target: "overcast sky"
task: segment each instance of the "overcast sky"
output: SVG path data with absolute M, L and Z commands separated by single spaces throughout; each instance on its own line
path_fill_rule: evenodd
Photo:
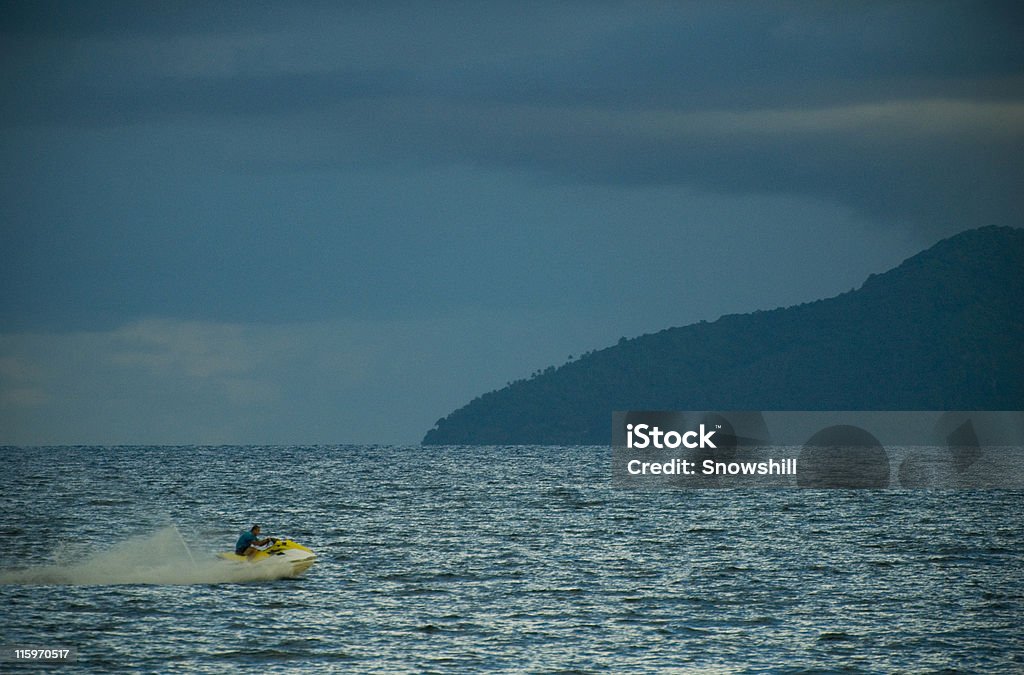
M 615 340 L 732 313 L 789 305 L 835 295 L 953 233 L 989 224 L 1021 226 L 1024 162 L 1024 13 L 1016 2 L 325 2 L 237 3 L 217 2 L 2 2 L 0 13 L 0 444 L 209 443 L 416 443 L 435 420 L 477 395 Z

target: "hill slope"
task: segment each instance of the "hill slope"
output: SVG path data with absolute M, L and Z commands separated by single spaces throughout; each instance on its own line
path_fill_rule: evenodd
M 958 234 L 909 259 L 889 272 L 869 277 L 860 289 L 829 299 L 783 309 L 725 316 L 714 322 L 672 328 L 626 341 L 477 398 L 443 419 L 424 438 L 423 444 L 608 444 L 612 410 L 931 410 L 1024 409 L 1024 229 L 987 227 Z

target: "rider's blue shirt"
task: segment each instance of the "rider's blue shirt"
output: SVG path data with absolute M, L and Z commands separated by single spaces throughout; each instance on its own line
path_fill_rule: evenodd
M 246 550 L 252 543 L 258 539 L 258 537 L 250 531 L 243 531 L 237 540 L 235 550 L 236 554 L 240 555 L 244 554 Z

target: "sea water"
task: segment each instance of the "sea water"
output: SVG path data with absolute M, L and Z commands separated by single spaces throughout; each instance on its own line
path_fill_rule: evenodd
M 655 671 L 800 672 L 808 670 L 1021 672 L 1024 668 L 1024 492 L 1008 490 L 621 490 L 612 486 L 608 447 L 148 447 L 4 448 L 0 460 L 0 642 L 8 646 L 74 648 L 77 661 L 53 667 L 60 672 L 223 672 L 241 667 L 281 672 Z M 290 537 L 314 549 L 319 561 L 298 579 L 263 579 L 214 559 L 255 522 L 265 535 Z M 0 671 L 38 670 L 7 661 Z

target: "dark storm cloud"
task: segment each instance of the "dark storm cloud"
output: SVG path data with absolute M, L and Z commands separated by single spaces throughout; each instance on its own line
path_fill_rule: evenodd
M 691 3 L 662 6 L 571 5 L 547 11 L 532 3 L 516 9 L 474 2 L 436 13 L 405 4 L 341 9 L 328 5 L 245 12 L 208 3 L 137 4 L 15 3 L 3 21 L 9 64 L 0 101 L 2 125 L 116 126 L 280 118 L 282 132 L 294 141 L 290 152 L 268 148 L 244 153 L 247 168 L 322 168 L 407 158 L 422 163 L 472 163 L 541 171 L 554 179 L 625 184 L 681 184 L 722 192 L 774 192 L 802 194 L 846 204 L 882 221 L 905 221 L 938 234 L 992 222 L 1015 224 L 1023 213 L 1017 185 L 1022 178 L 1024 67 L 1021 13 L 1013 3 L 878 2 L 874 3 Z M 220 40 L 238 47 L 189 62 L 183 36 L 197 40 L 198 49 Z M 495 31 L 493 52 L 471 40 L 475 32 Z M 354 40 L 366 42 L 363 53 L 345 51 Z M 727 123 L 731 114 L 748 115 L 736 126 Z M 792 124 L 776 119 L 781 112 L 793 116 Z M 710 125 L 701 113 L 726 121 Z
M 100 37 L 120 38 L 129 35 L 155 36 L 187 33 L 194 34 L 221 34 L 254 28 L 270 18 L 276 21 L 286 21 L 290 13 L 284 8 L 263 7 L 259 15 L 248 11 L 252 9 L 252 3 L 229 0 L 212 3 L 207 0 L 153 0 L 149 2 L 135 2 L 131 0 L 84 0 L 77 2 L 66 0 L 3 0 L 0 4 L 0 35 L 15 36 L 43 36 L 67 38 Z
M 819 3 L 690 3 L 671 9 L 623 17 L 586 6 L 550 16 L 533 8 L 518 15 L 477 2 L 460 14 L 421 15 L 414 31 L 396 5 L 381 13 L 325 11 L 319 23 L 297 9 L 285 13 L 225 11 L 215 4 L 58 4 L 16 3 L 0 27 L 8 32 L 7 55 L 26 67 L 7 70 L 8 114 L 21 109 L 40 110 L 38 103 L 85 104 L 83 115 L 90 117 L 93 102 L 107 105 L 113 125 L 124 122 L 118 111 L 126 106 L 155 115 L 198 114 L 258 115 L 288 108 L 297 112 L 351 95 L 399 97 L 396 106 L 409 101 L 436 100 L 484 105 L 581 106 L 618 109 L 733 110 L 812 106 L 920 97 L 1020 98 L 1024 91 L 1024 46 L 1020 40 L 1022 13 L 1006 3 L 846 3 L 833 7 Z M 297 68 L 279 72 L 267 44 L 240 45 L 223 74 L 172 77 L 138 68 L 136 61 L 159 68 L 161 56 L 145 40 L 189 36 L 263 36 L 280 47 L 276 54 L 307 51 L 294 32 L 310 31 L 318 53 L 305 73 Z M 444 41 L 458 41 L 465 33 L 512 20 L 513 28 L 501 36 L 509 45 L 492 56 L 483 44 L 448 59 Z M 343 48 L 353 30 L 378 31 L 377 58 L 390 58 L 392 68 L 369 68 Z M 90 39 L 140 41 L 102 59 L 81 48 Z M 556 43 L 581 25 L 602 26 L 588 39 L 564 48 Z M 85 61 L 72 79 L 60 77 L 75 59 Z M 423 45 L 410 51 L 405 35 L 411 31 Z M 553 22 L 541 40 L 525 34 Z M 514 46 L 515 30 L 522 31 L 523 45 Z
M 1013 3 L 941 2 L 621 3 L 291 3 L 253 9 L 248 3 L 6 3 L 0 13 L 0 146 L 3 150 L 4 283 L 13 293 L 2 301 L 11 320 L 57 305 L 64 314 L 138 315 L 154 308 L 170 315 L 188 315 L 202 296 L 207 315 L 243 319 L 296 307 L 296 319 L 330 306 L 366 312 L 382 307 L 490 301 L 505 304 L 544 294 L 527 280 L 465 284 L 466 271 L 485 273 L 503 264 L 502 245 L 520 240 L 550 245 L 523 246 L 515 265 L 559 270 L 559 253 L 579 242 L 545 214 L 523 209 L 521 233 L 511 219 L 478 204 L 448 213 L 441 204 L 461 198 L 458 186 L 409 185 L 395 178 L 408 166 L 434 171 L 455 167 L 520 173 L 543 185 L 678 186 L 724 195 L 796 195 L 855 209 L 882 227 L 898 224 L 925 233 L 923 245 L 954 231 L 991 223 L 1020 224 L 1024 173 L 1024 46 L 1021 13 Z M 577 260 L 600 258 L 604 223 L 595 217 Z M 382 202 L 359 218 L 348 211 L 359 192 Z M 351 177 L 367 171 L 390 176 L 370 190 Z M 351 294 L 370 277 L 378 294 L 373 299 Z M 318 284 L 343 301 L 307 300 Z M 563 278 L 549 271 L 530 277 L 556 283 Z M 348 171 L 344 181 L 323 176 Z
M 714 7 L 689 4 L 657 22 L 626 25 L 560 62 L 524 57 L 522 63 L 460 73 L 442 88 L 454 94 L 502 103 L 533 103 L 641 108 L 663 106 L 689 110 L 705 108 L 748 108 L 827 104 L 892 97 L 980 95 L 1000 98 L 1023 93 L 1024 46 L 1020 42 L 1021 12 L 982 4 L 920 3 L 867 3 L 782 5 L 722 3 Z
M 529 62 L 516 68 L 462 74 L 439 87 L 467 107 L 444 118 L 459 119 L 463 152 L 481 162 L 494 161 L 540 169 L 582 180 L 620 183 L 685 184 L 723 192 L 775 192 L 805 194 L 850 205 L 883 222 L 905 221 L 934 235 L 989 222 L 1019 223 L 1023 208 L 1018 185 L 1024 175 L 1021 150 L 1024 139 L 1024 43 L 1020 39 L 1022 13 L 1010 3 L 866 3 L 832 6 L 815 4 L 690 6 L 656 25 L 629 25 L 559 63 Z M 672 128 L 658 127 L 671 115 L 678 116 Z M 707 124 L 701 113 L 723 120 L 721 124 Z M 739 125 L 728 124 L 729 115 L 744 116 Z M 493 105 L 472 109 L 471 102 Z
M 100 82 L 75 84 L 57 88 L 38 82 L 25 82 L 9 89 L 1 110 L 5 123 L 19 126 L 54 125 L 114 126 L 154 122 L 172 122 L 204 117 L 241 117 L 286 115 L 312 111 L 358 99 L 391 95 L 408 88 L 409 75 L 396 71 L 338 71 L 329 72 L 262 75 L 243 75 L 227 78 L 202 78 L 158 77 L 135 83 Z

